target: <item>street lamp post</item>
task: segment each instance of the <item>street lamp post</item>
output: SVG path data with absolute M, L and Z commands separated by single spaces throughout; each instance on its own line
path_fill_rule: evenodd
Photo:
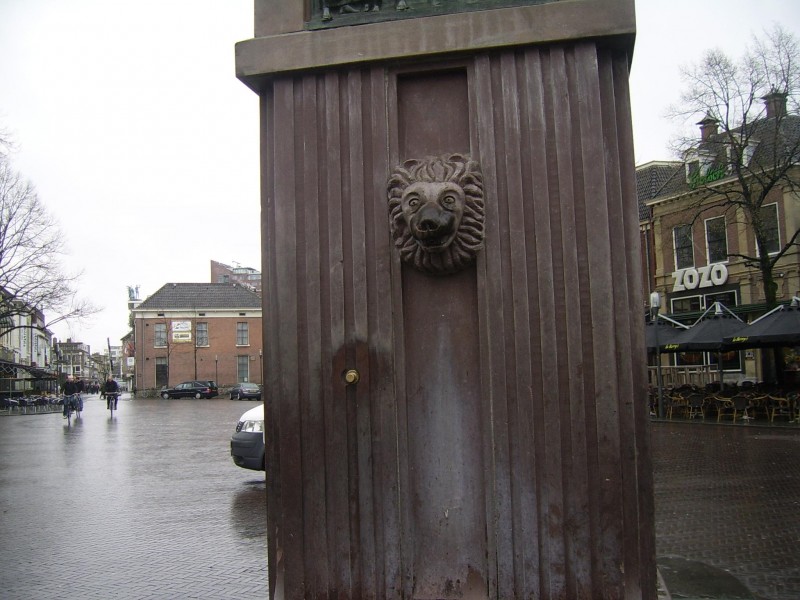
M 263 353 L 262 349 L 259 349 L 259 359 L 260 377 L 261 381 L 259 382 L 263 385 L 264 381 L 263 364 Z
M 663 385 L 662 378 L 661 352 L 658 337 L 658 317 L 661 304 L 660 295 L 657 291 L 650 293 L 650 305 L 651 311 L 654 321 L 654 335 L 656 350 L 657 380 L 658 408 L 658 417 L 664 419 Z
M 215 355 L 215 382 L 218 386 L 219 385 L 218 372 L 218 355 Z

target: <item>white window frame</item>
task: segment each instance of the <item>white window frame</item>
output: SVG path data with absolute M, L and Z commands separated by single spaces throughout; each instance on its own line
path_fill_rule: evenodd
M 729 262 L 728 255 L 727 224 L 725 220 L 725 215 L 720 215 L 722 216 L 712 217 L 704 220 L 704 227 L 706 243 L 706 254 L 707 264 L 716 264 Z M 725 254 L 724 258 L 717 260 L 712 260 L 710 253 L 711 245 L 709 242 L 709 230 L 708 226 L 711 221 L 719 220 L 722 219 L 725 242 Z
M 249 373 L 250 369 L 250 359 L 249 355 L 237 355 L 237 380 L 240 382 L 250 382 L 250 377 Z
M 773 251 L 769 252 L 769 255 L 773 255 L 778 253 L 782 247 L 781 236 L 781 224 L 779 211 L 777 202 L 766 204 L 761 206 L 760 211 L 770 207 L 774 207 L 775 220 L 777 235 L 777 249 Z M 760 255 L 759 250 L 756 243 L 756 256 Z
M 209 339 L 209 326 L 208 322 L 204 321 L 200 321 L 195 324 L 196 339 L 196 343 L 197 347 L 209 347 L 210 344 Z M 201 337 L 201 330 L 204 331 L 204 342 L 206 343 L 201 343 L 203 340 Z M 204 328 L 201 328 L 201 324 L 205 326 Z
M 163 348 L 167 347 L 168 343 L 168 338 L 167 323 L 154 323 L 154 348 Z M 163 327 L 163 336 L 159 336 L 159 332 L 158 331 L 160 327 Z M 163 344 L 158 342 L 163 341 Z
M 678 225 L 672 228 L 673 253 L 675 266 L 675 270 L 690 268 L 695 266 L 695 258 L 693 230 L 692 226 L 684 224 L 685 225 Z M 691 242 L 692 257 L 691 264 L 684 265 L 680 265 L 678 259 L 677 230 L 680 228 L 688 228 Z
M 241 347 L 248 346 L 250 345 L 249 338 L 249 322 L 246 321 L 242 322 L 241 321 L 236 323 L 236 346 Z M 240 342 L 240 332 L 244 334 L 242 336 L 243 340 Z

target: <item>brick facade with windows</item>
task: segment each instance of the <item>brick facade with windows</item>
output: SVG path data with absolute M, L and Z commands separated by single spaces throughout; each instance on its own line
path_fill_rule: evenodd
M 191 380 L 214 380 L 221 388 L 242 381 L 262 383 L 262 318 L 261 299 L 258 294 L 238 284 L 218 283 L 169 283 L 132 309 L 134 326 L 135 362 L 135 383 L 138 390 L 154 389 Z
M 688 154 L 684 162 L 654 162 L 639 166 L 636 171 L 646 299 L 652 291 L 658 291 L 662 299 L 662 313 L 690 325 L 717 301 L 747 321 L 763 314 L 767 308 L 762 275 L 752 258 L 759 255 L 751 225 L 744 210 L 733 202 L 724 203 L 726 198 L 735 198 L 740 187 L 735 173 L 719 158 L 729 138 L 717 133 L 711 120 L 700 121 L 701 135 L 695 154 Z M 789 148 L 795 153 L 800 146 L 800 116 L 785 114 L 785 107 L 775 114 L 772 107 L 765 117 L 750 124 L 748 143 L 741 160 L 748 161 L 747 176 L 755 180 L 769 169 L 779 148 Z M 760 210 L 761 225 L 768 233 L 768 254 L 776 253 L 800 231 L 800 166 L 793 160 L 784 178 L 768 192 Z M 774 266 L 773 275 L 777 284 L 777 303 L 787 303 L 800 294 L 800 254 L 790 249 Z M 732 353 L 738 356 L 723 357 L 728 380 L 760 378 L 757 352 Z M 695 353 L 692 364 L 709 365 L 716 358 L 705 353 Z M 671 364 L 686 364 L 686 356 L 667 356 Z
M 231 266 L 212 260 L 210 262 L 211 282 L 218 283 L 238 283 L 260 294 L 261 290 L 262 280 L 261 273 L 255 269 L 238 265 Z

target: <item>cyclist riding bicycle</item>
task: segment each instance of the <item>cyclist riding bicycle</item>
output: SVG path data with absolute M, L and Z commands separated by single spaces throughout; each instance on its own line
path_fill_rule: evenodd
M 67 419 L 67 413 L 70 403 L 76 410 L 78 407 L 80 387 L 72 375 L 68 375 L 65 381 L 62 385 L 61 390 L 64 396 L 63 413 L 63 417 Z
M 116 411 L 119 394 L 119 384 L 109 375 L 103 386 L 102 392 L 107 401 L 107 409 L 110 409 L 110 402 L 114 400 L 114 408 Z

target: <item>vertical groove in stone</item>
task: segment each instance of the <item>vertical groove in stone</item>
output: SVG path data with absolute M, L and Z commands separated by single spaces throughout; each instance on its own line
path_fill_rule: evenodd
M 498 368 L 515 379 L 487 386 L 492 405 L 497 534 L 501 536 L 505 523 L 512 523 L 516 538 L 512 557 L 498 546 L 499 597 L 509 588 L 503 573 L 514 572 L 514 591 L 520 597 L 532 594 L 542 597 L 593 596 L 616 597 L 650 583 L 638 573 L 649 560 L 647 521 L 640 518 L 638 476 L 647 472 L 635 448 L 645 448 L 646 422 L 632 404 L 643 391 L 635 351 L 638 286 L 627 278 L 638 273 L 628 212 L 635 201 L 630 184 L 630 132 L 618 131 L 618 120 L 628 118 L 626 87 L 616 90 L 612 63 L 592 43 L 493 56 L 476 73 L 480 151 L 486 174 L 499 182 L 487 192 L 487 247 L 485 252 L 486 298 L 484 349 L 491 383 Z M 539 543 L 523 546 L 529 531 Z M 652 483 L 643 478 L 645 498 Z M 511 498 L 505 496 L 509 476 Z
M 479 503 L 486 523 L 486 589 L 492 598 L 647 597 L 654 583 L 652 504 L 646 413 L 634 403 L 644 391 L 643 340 L 638 323 L 641 295 L 626 62 L 624 58 L 586 43 L 480 55 L 468 62 L 470 151 L 482 164 L 486 195 L 486 242 L 476 264 L 480 383 L 479 440 L 485 489 Z M 374 65 L 368 69 L 310 74 L 275 81 L 261 100 L 265 131 L 262 143 L 265 359 L 267 389 L 280 400 L 267 404 L 269 469 L 270 586 L 283 586 L 285 598 L 328 597 L 407 598 L 413 589 L 413 531 L 409 506 L 409 419 L 406 402 L 407 360 L 404 344 L 403 274 L 389 235 L 385 183 L 403 142 L 396 123 L 396 87 L 392 70 Z M 345 386 L 341 376 L 346 368 L 357 368 L 364 378 L 355 386 Z

